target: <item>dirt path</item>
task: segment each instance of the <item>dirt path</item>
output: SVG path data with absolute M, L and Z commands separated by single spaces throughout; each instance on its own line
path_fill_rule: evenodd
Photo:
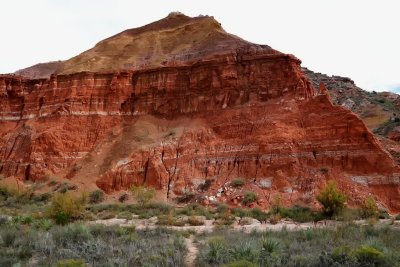
M 190 237 L 185 239 L 185 242 L 188 252 L 186 256 L 185 262 L 185 266 L 190 267 L 194 267 L 195 265 L 195 261 L 198 253 L 198 249 L 195 245 L 193 241 L 194 241 L 194 237 L 192 234 Z

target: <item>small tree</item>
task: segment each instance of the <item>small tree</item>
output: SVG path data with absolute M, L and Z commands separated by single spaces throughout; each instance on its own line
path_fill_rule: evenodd
M 250 191 L 246 192 L 245 192 L 243 196 L 242 203 L 247 206 L 251 204 L 252 203 L 257 200 L 257 195 L 253 192 L 248 192 Z
M 75 197 L 70 193 L 68 192 L 63 194 L 61 193 L 57 193 L 53 196 L 52 201 L 50 205 L 46 211 L 48 217 L 54 219 L 57 224 L 66 224 L 69 222 L 79 218 L 84 210 L 85 206 L 87 202 L 87 195 L 83 194 L 79 197 Z
M 362 212 L 363 217 L 368 218 L 374 218 L 378 217 L 378 207 L 376 202 L 373 196 L 368 196 L 364 201 L 362 207 Z
M 283 209 L 281 201 L 281 196 L 279 195 L 275 195 L 273 199 L 273 202 L 271 207 L 270 212 L 272 215 L 276 215 L 278 214 L 282 215 L 283 211 Z
M 154 197 L 156 193 L 156 191 L 154 188 L 148 187 L 141 185 L 143 186 L 133 186 L 130 188 L 131 194 L 132 192 L 133 197 L 141 207 L 142 207 L 149 203 Z
M 345 207 L 345 203 L 347 199 L 347 198 L 346 194 L 339 189 L 338 189 L 337 185 L 335 181 L 329 181 L 323 190 L 316 197 L 323 207 L 323 213 L 328 216 L 330 217 L 339 213 Z

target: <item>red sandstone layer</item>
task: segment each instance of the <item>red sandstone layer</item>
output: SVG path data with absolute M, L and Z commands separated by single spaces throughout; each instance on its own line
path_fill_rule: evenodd
M 259 196 L 258 205 L 268 206 L 273 194 L 280 193 L 285 203 L 311 202 L 320 185 L 328 179 L 335 179 L 351 196 L 351 201 L 358 204 L 366 194 L 374 193 L 383 204 L 395 211 L 400 211 L 399 172 L 392 159 L 382 148 L 358 117 L 342 107 L 333 106 L 324 89 L 317 96 L 301 70 L 299 60 L 289 55 L 238 50 L 238 51 L 188 65 L 111 73 L 79 73 L 68 75 L 53 75 L 50 79 L 30 80 L 15 76 L 0 76 L 0 174 L 28 180 L 40 179 L 47 173 L 64 176 L 76 182 L 96 184 L 109 194 L 127 188 L 133 184 L 149 184 L 164 192 L 166 199 L 189 193 L 201 194 L 205 201 L 224 201 L 232 204 L 240 201 L 241 192 L 229 189 L 227 185 L 234 177 L 246 179 L 244 190 L 256 191 Z M 211 184 L 205 189 L 204 184 Z

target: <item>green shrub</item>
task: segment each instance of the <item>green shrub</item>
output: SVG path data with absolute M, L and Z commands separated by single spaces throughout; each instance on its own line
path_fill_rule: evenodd
M 323 207 L 322 211 L 325 215 L 330 217 L 334 215 L 336 215 L 345 207 L 345 203 L 347 199 L 347 197 L 342 191 L 338 189 L 336 182 L 332 181 L 329 181 L 323 190 L 316 197 Z
M 46 211 L 47 216 L 52 219 L 54 219 L 57 224 L 61 224 L 63 225 L 68 223 L 79 218 L 82 214 L 85 206 L 87 202 L 87 197 L 83 193 L 81 197 L 75 197 L 68 192 L 64 194 L 56 193 L 53 197 L 50 205 Z
M 237 178 L 233 179 L 230 183 L 230 185 L 233 187 L 240 187 L 244 185 L 245 183 L 244 179 L 240 178 Z
M 97 204 L 103 201 L 104 199 L 104 192 L 101 190 L 94 190 L 96 191 L 92 191 L 89 195 L 89 203 L 92 204 Z
M 229 258 L 228 247 L 226 241 L 223 237 L 217 237 L 212 237 L 208 242 L 208 244 L 206 250 L 207 260 L 209 264 L 221 264 L 227 262 Z
M 240 242 L 236 245 L 234 247 L 230 252 L 233 258 L 234 259 L 238 261 L 242 260 L 251 261 L 249 262 L 256 260 L 258 256 L 258 252 L 259 248 L 255 246 L 253 242 L 246 241 L 244 242 Z
M 279 213 L 275 214 L 273 214 L 269 217 L 269 221 L 271 224 L 275 224 L 279 223 L 279 222 L 282 218 L 281 214 Z
M 265 212 L 264 212 L 259 208 L 253 208 L 250 212 L 250 217 L 251 217 L 258 220 L 258 221 L 263 222 L 267 220 L 268 216 L 269 215 Z
M 32 224 L 32 225 L 34 228 L 46 231 L 50 230 L 53 226 L 54 225 L 53 221 L 45 218 L 39 218 L 41 219 L 34 220 Z
M 249 205 L 257 200 L 257 195 L 253 192 L 248 192 L 250 191 L 246 192 L 245 192 L 243 196 L 242 203 L 243 204 L 247 206 L 249 206 Z
M 139 206 L 143 207 L 146 205 L 155 197 L 156 191 L 154 188 L 143 186 L 132 186 L 130 189 L 131 192 L 134 198 L 137 202 Z
M 385 258 L 383 253 L 375 248 L 369 246 L 363 245 L 354 251 L 354 255 L 359 263 L 363 266 L 380 266 L 385 262 Z
M 197 216 L 191 216 L 190 218 L 189 216 L 188 223 L 192 226 L 199 226 L 204 225 L 204 220 L 201 218 Z
M 247 217 L 251 216 L 250 213 L 251 212 L 247 209 L 239 208 L 233 208 L 231 211 L 233 216 L 243 218 L 243 217 Z M 229 213 L 229 209 L 228 208 L 225 212 L 221 212 L 220 215 L 227 213 Z
M 177 203 L 181 204 L 184 203 L 188 203 L 194 200 L 196 196 L 197 195 L 191 192 L 187 192 L 182 195 L 177 197 L 176 199 Z
M 13 218 L 13 222 L 16 224 L 26 224 L 28 225 L 32 223 L 33 221 L 33 220 L 32 216 L 28 215 L 18 215 Z
M 106 220 L 111 219 L 116 217 L 116 216 L 115 212 L 111 211 L 104 211 L 102 212 L 98 214 L 97 213 L 97 218 L 101 220 Z
M 378 213 L 378 218 L 381 219 L 389 219 L 390 217 L 390 216 L 386 210 L 380 210 Z
M 6 215 L 0 215 L 0 227 L 7 224 L 11 221 L 11 217 L 10 217 Z
M 280 214 L 281 216 L 283 212 L 283 208 L 281 202 L 281 197 L 279 195 L 275 195 L 273 199 L 273 202 L 270 211 L 271 214 L 275 215 Z
M 370 196 L 368 196 L 364 201 L 362 207 L 362 216 L 365 218 L 374 218 L 378 217 L 378 207 L 374 197 Z
M 77 223 L 72 223 L 74 224 L 69 224 L 65 226 L 61 226 L 55 227 L 51 230 L 52 236 L 55 243 L 60 246 L 63 246 L 69 243 L 78 245 L 87 241 L 92 238 L 92 235 L 90 230 L 89 227 L 83 224 Z
M 11 228 L 7 228 L 3 231 L 1 233 L 1 239 L 5 247 L 11 247 L 14 243 L 14 242 L 17 237 L 18 231 L 13 227 Z
M 124 193 L 120 195 L 118 199 L 119 202 L 123 203 L 129 199 L 129 195 L 126 193 Z
M 240 261 L 235 261 L 228 264 L 224 265 L 224 267 L 254 267 L 258 266 L 253 263 L 247 260 L 238 260 Z
M 132 213 L 128 212 L 122 212 L 118 214 L 117 217 L 118 219 L 122 219 L 131 220 L 133 218 Z
M 218 203 L 216 210 L 217 213 L 222 214 L 228 211 L 229 210 L 229 206 L 224 203 Z
M 259 257 L 259 260 L 260 266 L 275 266 L 274 262 L 276 264 L 278 260 L 278 256 L 281 251 L 281 245 L 279 241 L 273 238 L 263 235 L 261 239 L 261 249 Z M 278 215 L 280 214 L 275 214 Z
M 83 260 L 77 259 L 68 259 L 66 260 L 61 260 L 57 262 L 57 267 L 83 267 L 87 266 L 84 262 Z
M 186 206 L 182 209 L 177 211 L 177 214 L 181 215 L 194 216 L 204 216 L 208 219 L 212 219 L 213 217 L 213 215 L 210 209 L 208 209 L 208 208 L 196 203 L 192 203 L 192 204 Z
M 289 218 L 297 222 L 308 222 L 315 221 L 319 219 L 319 214 L 313 211 L 309 208 L 296 205 L 292 206 L 294 207 L 288 208 L 281 208 L 280 211 L 283 217 Z
M 277 253 L 279 253 L 281 249 L 281 245 L 279 241 L 273 238 L 271 238 L 265 235 L 263 235 L 261 241 L 261 248 L 270 254 Z

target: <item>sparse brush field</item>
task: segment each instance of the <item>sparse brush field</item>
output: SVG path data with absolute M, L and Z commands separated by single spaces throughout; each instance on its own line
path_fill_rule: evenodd
M 400 230 L 387 227 L 381 228 L 370 226 L 357 226 L 352 223 L 335 229 L 313 229 L 298 231 L 290 231 L 286 230 L 260 233 L 255 231 L 249 234 L 238 232 L 232 233 L 232 230 L 224 229 L 208 234 L 198 235 L 197 240 L 199 252 L 196 261 L 196 266 L 318 266 L 322 267 L 335 266 L 352 266 L 356 267 L 371 266 L 400 266 Z
M 47 230 L 38 227 L 12 223 L 3 225 L 0 230 L 1 241 L 0 246 L 0 266 L 4 267 L 9 266 L 172 266 L 184 266 L 184 259 L 186 252 L 183 233 L 177 233 L 159 228 L 153 230 L 137 231 L 133 228 L 121 227 L 108 227 L 100 225 L 87 225 L 80 223 L 75 223 L 62 226 L 54 226 Z
M 154 229 L 138 230 L 133 227 L 90 225 L 81 222 L 68 224 L 63 226 L 55 225 L 51 220 L 18 218 L 13 220 L 0 220 L 0 266 L 165 266 L 186 266 L 185 261 L 188 249 L 184 240 L 194 235 L 194 244 L 198 252 L 193 266 L 337 266 L 400 266 L 400 229 L 392 226 L 383 227 L 370 225 L 362 226 L 349 223 L 339 227 L 293 231 L 288 230 L 244 233 L 225 226 L 220 226 L 210 233 L 197 234 L 185 231 L 173 231 L 158 227 Z
M 400 266 L 400 216 L 390 218 L 387 212 L 379 210 L 373 197 L 366 198 L 360 209 L 352 209 L 345 206 L 345 197 L 333 182 L 320 192 L 318 200 L 324 206 L 320 211 L 301 206 L 283 207 L 279 198 L 275 198 L 268 212 L 259 208 L 244 208 L 256 197 L 250 192 L 246 193 L 248 201 L 240 207 L 233 208 L 223 204 L 216 204 L 210 207 L 205 207 L 195 203 L 180 207 L 150 201 L 152 193 L 145 188 L 135 188 L 132 195 L 143 200 L 137 204 L 102 204 L 103 192 L 95 191 L 90 194 L 74 195 L 67 191 L 36 195 L 28 191 L 19 192 L 5 187 L 0 187 L 0 267 L 15 266 L 198 266 L 347 266 Z M 104 226 L 111 220 L 121 222 L 119 226 Z M 332 224 L 319 223 L 319 229 L 314 222 L 329 219 Z M 288 228 L 302 223 L 308 228 Z M 281 228 L 272 228 L 280 223 Z

